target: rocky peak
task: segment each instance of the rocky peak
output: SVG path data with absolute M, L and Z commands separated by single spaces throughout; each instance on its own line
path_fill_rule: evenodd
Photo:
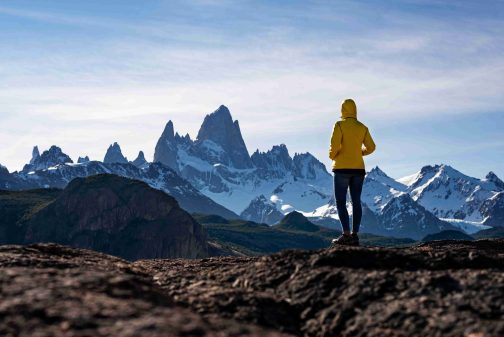
M 501 190 L 504 190 L 504 182 L 492 171 L 491 171 L 486 175 L 485 179 L 488 181 L 493 182 L 496 186 L 498 188 Z
M 259 150 L 256 150 L 251 157 L 252 162 L 257 168 L 268 171 L 272 175 L 276 177 L 282 177 L 288 172 L 292 171 L 293 167 L 293 162 L 288 152 L 288 150 L 285 144 L 280 144 L 272 147 L 272 149 L 266 152 L 259 152 Z
M 169 141 L 174 139 L 174 126 L 172 121 L 170 120 L 169 120 L 165 127 L 165 128 L 161 136 L 161 138 L 162 138 Z
M 409 189 L 413 190 L 422 185 L 426 183 L 426 182 L 437 174 L 441 166 L 439 165 L 426 165 L 425 167 L 424 165 L 414 179 L 407 185 L 409 185 Z
M 43 152 L 40 156 L 32 158 L 33 162 L 24 166 L 23 171 L 33 171 L 42 170 L 62 164 L 69 163 L 73 163 L 72 159 L 69 156 L 62 152 L 61 148 L 54 145 L 50 147 L 50 149 Z M 36 152 L 34 148 L 34 153 L 38 152 L 38 148 Z
M 264 195 L 260 195 L 252 200 L 249 205 L 240 215 L 240 217 L 246 220 L 253 221 L 259 223 L 264 223 L 272 225 L 278 222 L 284 215 L 279 211 L 274 203 L 267 199 Z
M 174 127 L 171 119 L 166 125 L 164 130 L 161 136 L 158 140 L 156 144 L 154 156 L 154 162 L 158 162 L 174 170 L 179 174 L 179 169 L 178 165 L 177 160 L 178 147 L 182 140 L 182 139 L 178 133 L 174 134 Z
M 79 156 L 78 161 L 77 159 L 77 163 L 85 163 L 90 161 L 89 157 L 88 156 L 82 157 Z
M 435 171 L 437 171 L 440 166 L 438 165 L 433 165 L 435 166 L 430 165 L 426 165 L 422 167 L 420 171 L 421 174 L 429 173 Z
M 307 153 L 295 154 L 293 160 L 294 172 L 294 176 L 299 178 L 308 179 L 315 179 L 326 178 L 330 177 L 324 164 L 322 163 L 316 158 L 308 152 Z
M 9 172 L 7 168 L 7 167 L 4 166 L 0 164 L 0 177 L 5 178 L 9 176 Z
M 210 141 L 222 148 L 227 156 L 227 158 L 218 158 L 228 160 L 228 163 L 222 163 L 233 167 L 242 169 L 246 168 L 250 168 L 253 166 L 240 130 L 238 121 L 233 122 L 229 109 L 222 104 L 216 111 L 206 116 L 198 133 L 196 141 L 197 145 L 205 144 L 205 141 Z
M 104 163 L 128 163 L 128 160 L 122 154 L 121 148 L 117 142 L 115 142 L 111 145 L 110 145 L 108 149 L 104 158 Z
M 33 150 L 32 151 L 32 157 L 30 161 L 30 164 L 33 164 L 34 163 L 36 159 L 40 157 L 40 155 L 39 151 L 38 146 L 34 146 Z
M 137 157 L 132 163 L 134 165 L 140 168 L 147 164 L 147 160 L 145 158 L 144 153 L 143 151 L 139 151 L 139 153 Z
M 377 166 L 370 171 L 369 171 L 368 175 L 373 176 L 377 176 L 388 177 L 388 175 L 382 170 Z
M 365 185 L 373 181 L 377 183 L 382 184 L 388 187 L 391 187 L 397 191 L 406 191 L 407 186 L 400 182 L 390 177 L 382 170 L 377 166 L 366 174 Z

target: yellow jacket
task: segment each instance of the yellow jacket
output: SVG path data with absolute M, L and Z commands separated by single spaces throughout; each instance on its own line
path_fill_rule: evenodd
M 348 99 L 343 102 L 341 110 L 341 120 L 336 123 L 334 127 L 331 139 L 329 153 L 329 157 L 333 162 L 332 169 L 365 169 L 363 156 L 371 154 L 376 148 L 375 144 L 367 127 L 357 120 L 357 110 L 354 100 Z

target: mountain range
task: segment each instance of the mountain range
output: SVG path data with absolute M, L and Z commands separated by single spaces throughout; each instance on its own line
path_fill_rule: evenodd
M 108 149 L 103 161 L 93 161 L 81 156 L 76 164 L 59 147 L 54 146 L 40 154 L 38 148 L 34 148 L 30 162 L 19 172 L 10 172 L 0 165 L 0 189 L 17 190 L 33 188 L 64 187 L 75 178 L 104 173 L 109 173 L 144 181 L 152 187 L 163 190 L 177 199 L 181 207 L 192 213 L 216 214 L 229 219 L 240 218 L 261 223 L 274 224 L 295 209 L 317 224 L 332 227 L 340 225 L 332 193 L 332 177 L 323 163 L 309 153 L 297 153 L 291 156 L 285 144 L 274 145 L 266 152 L 255 151 L 250 156 L 237 121 L 233 120 L 228 107 L 221 106 L 205 117 L 197 136 L 194 140 L 187 134 L 183 136 L 176 132 L 171 119 L 166 125 L 156 145 L 153 161 L 149 163 L 141 150 L 136 160 L 129 161 L 122 154 L 119 144 L 113 143 Z M 412 175 L 395 180 L 377 167 L 367 173 L 362 196 L 364 205 L 362 231 L 380 235 L 418 239 L 443 230 L 461 230 L 468 233 L 473 233 L 483 229 L 504 225 L 504 183 L 492 171 L 483 179 L 470 177 L 447 165 L 429 165 Z

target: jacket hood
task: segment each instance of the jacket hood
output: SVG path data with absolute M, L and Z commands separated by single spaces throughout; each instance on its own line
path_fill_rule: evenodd
M 342 103 L 341 110 L 341 117 L 344 118 L 350 117 L 355 118 L 357 118 L 357 108 L 355 102 L 351 99 L 347 99 Z

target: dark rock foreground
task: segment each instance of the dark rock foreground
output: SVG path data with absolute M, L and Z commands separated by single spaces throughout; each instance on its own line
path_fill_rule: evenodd
M 318 251 L 287 251 L 277 254 L 255 258 L 225 257 L 196 260 L 143 260 L 131 263 L 108 255 L 50 244 L 0 247 L 0 336 L 284 336 L 288 335 L 307 336 L 460 336 L 475 337 L 504 336 L 504 239 L 471 241 L 437 241 L 410 248 L 393 249 L 344 247 Z

